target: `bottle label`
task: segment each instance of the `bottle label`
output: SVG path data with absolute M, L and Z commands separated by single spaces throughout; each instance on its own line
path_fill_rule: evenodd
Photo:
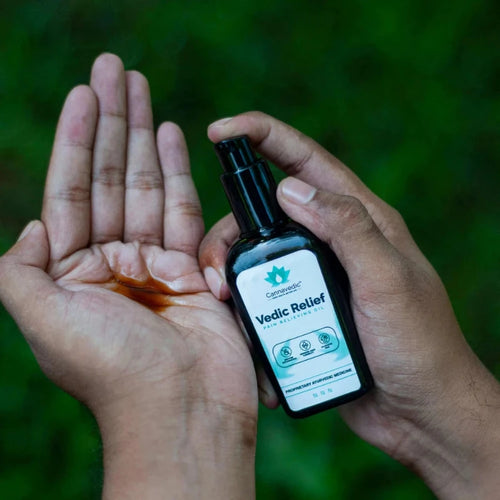
M 352 361 L 337 315 L 316 257 L 310 250 L 300 250 L 243 271 L 237 277 L 236 284 L 250 318 L 290 408 L 295 412 L 358 390 L 362 386 Z

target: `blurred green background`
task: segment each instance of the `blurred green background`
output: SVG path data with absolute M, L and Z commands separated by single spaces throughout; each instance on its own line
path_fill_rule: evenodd
M 499 377 L 500 371 L 499 250 L 499 131 L 500 101 L 497 87 L 500 80 L 498 2 L 492 0 L 349 2 L 263 0 L 223 1 L 23 1 L 3 0 L 0 23 L 0 253 L 9 247 L 28 220 L 39 216 L 44 177 L 59 109 L 70 87 L 87 81 L 92 60 L 103 50 L 119 54 L 128 69 L 137 68 L 149 78 L 156 121 L 174 120 L 183 127 L 190 145 L 193 172 L 203 203 L 208 227 L 228 210 L 218 179 L 219 168 L 205 133 L 206 125 L 215 119 L 255 108 L 270 113 L 312 136 L 350 166 L 377 193 L 401 211 L 418 243 L 442 276 L 466 336 L 484 363 Z M 0 497 L 7 499 L 99 499 L 102 477 L 100 442 L 96 426 L 88 411 L 45 379 L 11 318 L 0 308 Z M 426 499 L 434 496 L 411 472 L 354 436 L 334 410 L 302 421 L 293 421 L 279 411 L 261 410 L 257 464 L 258 499 Z

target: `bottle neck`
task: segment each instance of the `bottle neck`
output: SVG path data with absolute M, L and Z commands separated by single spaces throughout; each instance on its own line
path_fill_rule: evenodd
M 287 217 L 279 205 L 276 196 L 276 183 L 264 159 L 260 159 L 246 167 L 235 171 L 222 174 L 221 179 L 223 186 L 242 235 L 268 228 L 269 229 L 286 221 Z

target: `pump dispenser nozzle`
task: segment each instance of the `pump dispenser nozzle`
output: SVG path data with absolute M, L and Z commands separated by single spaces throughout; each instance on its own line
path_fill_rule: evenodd
M 214 146 L 217 155 L 224 170 L 221 180 L 232 209 L 242 234 L 246 234 L 256 230 L 273 227 L 278 223 L 286 221 L 287 217 L 281 209 L 276 198 L 276 184 L 265 160 L 257 157 L 252 147 L 248 136 L 240 136 L 221 141 Z
M 235 172 L 239 170 L 250 166 L 258 161 L 258 159 L 250 144 L 248 136 L 242 136 L 224 140 L 216 144 L 215 147 L 216 153 L 222 166 L 226 172 Z

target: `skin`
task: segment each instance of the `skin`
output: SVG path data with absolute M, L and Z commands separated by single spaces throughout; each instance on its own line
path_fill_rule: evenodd
M 137 72 L 125 72 L 119 58 L 106 53 L 95 60 L 90 85 L 77 87 L 69 94 L 61 114 L 48 173 L 41 221 L 32 221 L 12 248 L 0 260 L 0 298 L 17 322 L 45 373 L 57 384 L 89 406 L 99 423 L 103 441 L 105 469 L 104 498 L 253 498 L 257 387 L 251 356 L 230 309 L 220 300 L 229 297 L 222 270 L 228 247 L 239 233 L 231 216 L 221 220 L 204 239 L 200 205 L 190 176 L 187 150 L 182 133 L 175 124 L 164 123 L 154 137 L 149 91 L 145 78 Z M 457 324 L 442 283 L 411 238 L 399 214 L 369 191 L 348 168 L 310 139 L 277 120 L 260 113 L 248 113 L 210 126 L 209 137 L 215 142 L 235 135 L 248 134 L 261 153 L 292 176 L 281 183 L 277 194 L 284 211 L 330 244 L 347 270 L 352 286 L 352 308 L 376 386 L 375 391 L 340 410 L 347 423 L 363 438 L 416 470 L 440 498 L 494 498 L 499 487 L 499 385 L 470 350 Z M 277 406 L 276 397 L 261 376 L 261 397 L 268 406 Z
M 358 435 L 416 471 L 439 497 L 444 499 L 495 498 L 500 488 L 500 385 L 471 351 L 459 327 L 444 287 L 435 271 L 416 245 L 399 213 L 375 195 L 345 165 L 315 142 L 282 122 L 257 111 L 218 121 L 208 128 L 208 136 L 214 142 L 246 133 L 259 152 L 290 176 L 279 184 L 277 194 L 280 205 L 291 218 L 305 226 L 332 248 L 348 273 L 352 290 L 351 304 L 362 344 L 376 384 L 375 389 L 361 399 L 338 408 L 343 418 Z M 223 300 L 229 296 L 223 270 L 229 245 L 237 238 L 238 232 L 233 216 L 229 215 L 216 224 L 203 241 L 200 251 L 200 262 L 203 269 L 211 268 L 210 275 L 219 277 L 208 282 L 214 294 Z
M 102 434 L 105 467 L 104 498 L 232 498 L 254 498 L 254 461 L 257 412 L 257 386 L 250 353 L 229 307 L 210 294 L 196 258 L 204 231 L 200 205 L 190 174 L 187 149 L 182 132 L 174 123 L 162 123 L 155 138 L 147 80 L 136 71 L 125 72 L 119 57 L 104 53 L 93 64 L 90 86 L 79 86 L 69 93 L 61 113 L 48 172 L 41 220 L 29 224 L 16 244 L 0 259 L 0 299 L 18 324 L 44 372 L 55 383 L 87 405 L 95 415 Z

